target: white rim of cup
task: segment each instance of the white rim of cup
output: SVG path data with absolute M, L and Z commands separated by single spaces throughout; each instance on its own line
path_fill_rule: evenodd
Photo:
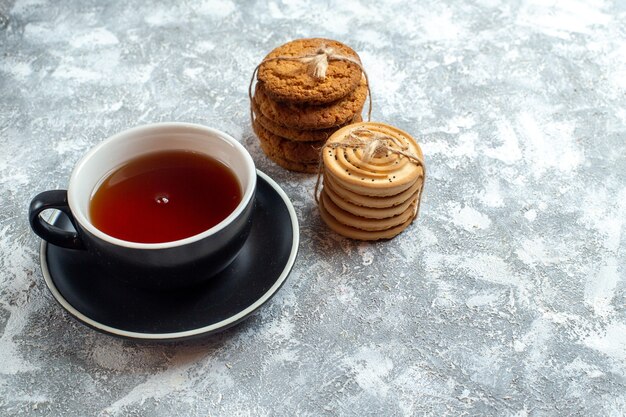
M 249 153 L 236 139 L 224 132 L 198 124 L 179 122 L 165 122 L 141 125 L 120 132 L 106 139 L 94 147 L 83 156 L 75 166 L 72 172 L 68 188 L 68 204 L 75 220 L 90 233 L 102 240 L 121 247 L 152 250 L 159 249 L 164 249 L 181 246 L 198 241 L 216 233 L 223 229 L 241 214 L 251 200 L 256 188 L 256 181 L 257 175 L 254 163 Z M 79 208 L 76 200 L 72 191 L 72 185 L 77 179 L 77 174 L 93 155 L 112 142 L 133 135 L 139 135 L 156 128 L 182 128 L 198 130 L 227 142 L 242 154 L 248 168 L 247 188 L 243 192 L 242 200 L 232 213 L 218 224 L 198 234 L 182 239 L 159 243 L 141 243 L 128 241 L 116 238 L 105 233 L 96 228 Z

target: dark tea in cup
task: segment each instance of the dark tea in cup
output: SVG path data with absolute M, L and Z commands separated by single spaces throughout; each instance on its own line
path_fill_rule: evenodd
M 113 237 L 127 241 L 142 243 L 157 243 L 175 241 L 196 235 L 218 224 L 234 211 L 242 199 L 242 189 L 233 171 L 223 163 L 207 155 L 183 150 L 169 150 L 146 154 L 132 159 L 110 173 L 98 186 L 90 201 L 89 210 L 90 220 L 96 228 Z

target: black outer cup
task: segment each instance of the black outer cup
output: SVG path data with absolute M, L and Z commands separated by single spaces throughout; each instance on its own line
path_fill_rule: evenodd
M 48 243 L 76 251 L 76 256 L 90 256 L 115 277 L 135 286 L 156 289 L 170 289 L 193 285 L 210 278 L 226 268 L 239 254 L 250 232 L 255 203 L 256 173 L 253 160 L 240 143 L 225 133 L 199 125 L 184 123 L 158 123 L 138 127 L 119 133 L 104 141 L 87 153 L 75 167 L 71 177 L 68 190 L 58 190 L 46 191 L 33 198 L 29 208 L 29 222 L 34 232 Z M 145 153 L 170 149 L 182 149 L 207 154 L 221 160 L 234 171 L 242 187 L 242 201 L 229 216 L 213 228 L 194 236 L 177 241 L 158 244 L 144 244 L 124 241 L 105 234 L 99 230 L 91 223 L 87 214 L 90 196 L 100 180 L 119 165 Z M 68 217 L 76 231 L 63 231 L 44 220 L 40 213 L 49 209 L 59 210 Z
M 184 245 L 158 249 L 137 249 L 116 245 L 99 238 L 80 226 L 73 216 L 67 202 L 67 190 L 52 190 L 40 193 L 32 200 L 29 210 L 29 221 L 32 229 L 37 235 L 51 244 L 65 248 L 89 252 L 85 255 L 92 256 L 104 268 L 108 269 L 114 277 L 122 280 L 132 285 L 144 288 L 165 289 L 179 288 L 200 283 L 215 275 L 231 264 L 241 250 L 251 230 L 255 198 L 250 199 L 243 211 L 230 223 L 216 233 Z M 46 209 L 57 209 L 64 213 L 75 227 L 75 232 L 66 231 L 53 226 L 42 218 L 40 214 Z

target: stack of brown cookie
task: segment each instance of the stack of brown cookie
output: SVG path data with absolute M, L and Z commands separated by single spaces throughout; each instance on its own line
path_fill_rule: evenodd
M 358 55 L 351 48 L 337 41 L 316 38 L 294 40 L 275 49 L 267 55 L 258 69 L 257 83 L 251 105 L 254 113 L 253 128 L 259 139 L 261 147 L 267 156 L 283 168 L 295 171 L 312 173 L 318 171 L 320 150 L 330 135 L 341 127 L 351 123 L 361 121 L 361 112 L 368 93 L 367 86 L 360 66 L 352 62 L 330 59 L 324 77 L 317 77 L 310 73 L 310 58 L 322 50 L 330 51 L 334 54 L 347 57 L 360 62 Z
M 361 240 L 389 239 L 403 231 L 416 217 L 424 181 L 423 155 L 419 146 L 412 137 L 405 132 L 385 124 L 364 122 L 345 127 L 334 133 L 329 139 L 323 151 L 324 182 L 319 201 L 320 214 L 322 218 L 332 230 L 346 237 Z M 381 141 L 377 151 L 367 156 L 369 140 L 381 137 L 389 138 Z

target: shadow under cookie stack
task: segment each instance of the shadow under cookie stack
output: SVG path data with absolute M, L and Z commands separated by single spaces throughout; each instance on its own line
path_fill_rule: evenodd
M 294 40 L 275 49 L 266 56 L 255 72 L 257 81 L 251 101 L 254 118 L 252 122 L 254 131 L 259 139 L 261 148 L 270 159 L 283 168 L 297 172 L 314 173 L 319 171 L 320 151 L 330 136 L 339 129 L 352 123 L 361 121 L 361 113 L 368 94 L 367 84 L 360 65 L 360 59 L 356 52 L 342 43 L 326 39 L 313 38 Z M 341 59 L 332 59 L 333 55 Z

